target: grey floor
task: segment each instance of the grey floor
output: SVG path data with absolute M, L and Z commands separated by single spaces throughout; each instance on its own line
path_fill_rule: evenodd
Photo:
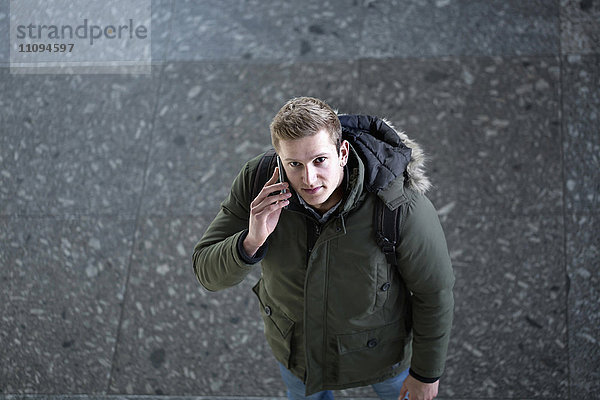
M 0 341 L 0 399 L 152 399 L 160 395 L 181 399 L 264 399 L 284 396 L 275 363 L 264 342 L 257 303 L 249 291 L 259 272 L 235 288 L 214 294 L 201 290 L 193 275 L 189 256 L 244 161 L 269 146 L 268 123 L 280 106 L 294 95 L 320 96 L 342 112 L 383 115 L 423 144 L 430 157 L 429 170 L 436 189 L 431 194 L 446 232 L 457 278 L 455 321 L 445 374 L 440 385 L 440 399 L 600 399 L 600 215 L 599 211 L 600 175 L 600 1 L 568 0 L 304 1 L 300 2 L 155 0 L 152 9 L 153 66 L 151 75 L 14 75 L 8 69 L 8 41 L 0 40 Z M 0 36 L 8 36 L 8 0 L 0 0 Z M 337 392 L 338 397 L 373 398 L 375 394 L 368 388 Z

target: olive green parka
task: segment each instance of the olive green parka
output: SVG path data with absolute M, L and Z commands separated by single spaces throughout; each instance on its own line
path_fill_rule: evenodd
M 282 211 L 277 227 L 254 260 L 242 254 L 241 242 L 247 233 L 253 182 L 260 156 L 249 161 L 238 174 L 218 214 L 194 249 L 193 266 L 197 279 L 207 290 L 216 291 L 230 287 L 242 281 L 253 268 L 261 268 L 261 278 L 253 289 L 258 298 L 266 337 L 276 359 L 306 383 L 306 395 L 328 389 L 342 389 L 376 383 L 396 375 L 407 368 L 423 378 L 439 378 L 443 372 L 452 322 L 454 277 L 444 235 L 436 211 L 424 193 L 430 185 L 423 169 L 423 153 L 416 143 L 381 120 L 371 117 L 360 116 L 344 121 L 354 129 L 376 135 L 392 130 L 412 152 L 406 170 L 376 193 L 367 191 L 369 171 L 353 146 L 351 152 L 344 182 L 346 188 L 343 202 L 323 227 L 299 204 L 295 192 L 288 208 Z M 397 267 L 390 266 L 375 239 L 374 207 L 378 197 L 391 207 L 407 207 L 396 251 Z M 372 168 L 373 160 L 367 160 L 368 168 Z

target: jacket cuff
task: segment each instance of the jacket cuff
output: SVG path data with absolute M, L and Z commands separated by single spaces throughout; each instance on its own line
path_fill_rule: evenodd
M 245 263 L 250 264 L 255 264 L 262 260 L 266 254 L 266 251 L 268 246 L 266 242 L 261 246 L 253 257 L 249 256 L 246 252 L 243 247 L 243 242 L 249 232 L 246 228 L 240 236 L 237 243 L 237 250 L 240 257 Z
M 414 378 L 421 382 L 425 383 L 429 383 L 429 384 L 437 382 L 439 379 L 439 377 L 435 378 L 430 378 L 424 377 L 418 374 L 411 369 L 413 368 L 409 369 L 409 374 Z

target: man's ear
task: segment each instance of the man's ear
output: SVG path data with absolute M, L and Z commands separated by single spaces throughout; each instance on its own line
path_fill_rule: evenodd
M 347 164 L 349 155 L 349 143 L 347 140 L 343 140 L 340 147 L 340 166 L 343 167 Z

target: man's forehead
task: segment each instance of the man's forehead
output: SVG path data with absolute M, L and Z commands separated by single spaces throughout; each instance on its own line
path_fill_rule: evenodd
M 296 159 L 301 158 L 310 159 L 325 155 L 329 155 L 336 152 L 336 146 L 332 141 L 329 134 L 322 130 L 318 135 L 309 136 L 297 139 L 287 140 L 281 140 L 279 144 L 279 155 L 284 159 Z

